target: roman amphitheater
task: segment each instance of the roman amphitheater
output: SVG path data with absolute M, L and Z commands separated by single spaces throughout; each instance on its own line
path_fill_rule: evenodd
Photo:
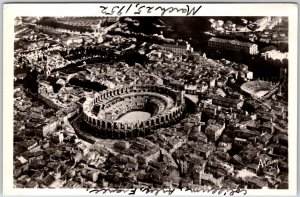
M 104 91 L 100 93 L 96 93 L 92 98 L 87 98 L 83 105 L 83 121 L 88 127 L 88 133 L 96 137 L 102 137 L 116 139 L 121 139 L 133 137 L 144 136 L 152 133 L 155 129 L 175 123 L 182 117 L 185 107 L 183 91 L 176 91 L 170 88 L 162 86 L 142 85 L 144 86 L 126 86 L 121 88 Z M 132 111 L 143 111 L 149 113 L 149 117 L 143 120 L 138 120 L 130 119 L 126 121 L 122 120 L 122 117 Z
M 274 89 L 275 86 L 276 85 L 271 82 L 259 80 L 254 80 L 256 81 L 249 81 L 245 83 L 241 86 L 241 90 L 246 93 L 250 95 L 255 98 L 260 98 L 264 96 L 269 93 L 272 89 Z

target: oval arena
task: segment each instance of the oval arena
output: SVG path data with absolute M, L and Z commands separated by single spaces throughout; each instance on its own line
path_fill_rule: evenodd
M 142 86 L 126 86 L 121 88 L 104 91 L 100 93 L 96 93 L 93 98 L 88 98 L 83 104 L 83 119 L 88 127 L 88 132 L 96 137 L 120 139 L 143 136 L 153 133 L 155 129 L 170 125 L 176 122 L 182 117 L 185 107 L 183 91 L 176 91 L 170 88 L 162 86 L 144 85 Z M 144 111 L 150 113 L 150 118 L 143 121 L 120 121 L 119 119 L 126 114 L 133 111 Z
M 260 80 L 257 80 L 253 81 L 249 81 L 241 85 L 241 87 L 240 87 L 242 91 L 250 95 L 255 98 L 260 98 L 269 93 L 275 86 L 272 82 L 264 81 Z

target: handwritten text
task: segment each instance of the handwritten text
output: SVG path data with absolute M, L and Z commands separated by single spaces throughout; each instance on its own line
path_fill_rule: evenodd
M 156 6 L 144 4 L 137 3 L 137 4 L 120 5 L 110 6 L 105 6 L 103 5 L 99 7 L 100 9 L 101 14 L 108 15 L 116 15 L 120 16 L 125 14 L 142 15 L 153 14 L 157 14 L 158 12 L 158 15 L 163 16 L 167 14 L 183 14 L 186 16 L 193 16 L 197 14 L 197 13 L 202 7 L 201 5 L 196 6 L 186 5 L 184 7 L 168 6 L 167 5 L 161 6 Z
M 175 189 L 169 188 L 163 189 L 159 189 L 143 188 L 144 187 L 137 189 L 138 188 L 132 189 L 117 189 L 119 188 L 113 189 L 108 189 L 102 188 L 96 189 L 87 189 L 87 191 L 91 194 L 107 194 L 120 193 L 130 195 L 135 195 L 137 191 L 140 193 L 156 195 L 163 194 L 171 195 L 177 190 Z M 189 188 L 183 188 L 176 191 L 190 192 L 193 193 L 208 193 L 221 195 L 225 196 L 226 195 L 232 196 L 235 194 L 239 194 L 246 195 L 248 190 L 236 188 L 238 189 L 228 188 L 230 189 L 224 188 L 214 188 L 210 189 L 196 188 L 191 189 Z

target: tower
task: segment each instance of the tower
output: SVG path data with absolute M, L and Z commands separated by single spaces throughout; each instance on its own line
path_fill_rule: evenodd
M 185 160 L 181 160 L 179 161 L 180 163 L 179 168 L 180 166 L 180 171 L 181 175 L 185 175 L 187 172 L 187 161 Z

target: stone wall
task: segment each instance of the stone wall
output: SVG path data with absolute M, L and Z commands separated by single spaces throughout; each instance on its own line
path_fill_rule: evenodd
M 150 134 L 154 129 L 174 123 L 182 116 L 184 110 L 185 104 L 181 102 L 176 102 L 177 95 L 181 93 L 168 88 L 161 86 L 156 86 L 149 85 L 145 86 L 127 86 L 119 89 L 107 90 L 97 94 L 91 99 L 87 99 L 83 106 L 83 119 L 86 124 L 92 128 L 91 134 L 95 136 L 105 136 L 109 138 L 121 138 L 143 136 Z M 147 120 L 139 122 L 119 122 L 112 120 L 107 120 L 104 118 L 100 118 L 91 113 L 92 108 L 95 104 L 99 104 L 101 109 L 106 110 L 101 104 L 103 100 L 107 100 L 108 102 L 113 99 L 113 103 L 116 103 L 114 98 L 123 95 L 132 94 L 132 93 L 147 95 L 147 93 L 156 93 L 159 99 L 163 95 L 173 100 L 173 105 L 169 107 L 160 113 L 156 114 Z M 151 94 L 152 98 L 153 100 L 153 94 Z M 168 105 L 167 100 L 165 104 Z M 119 101 L 123 101 L 120 98 Z

